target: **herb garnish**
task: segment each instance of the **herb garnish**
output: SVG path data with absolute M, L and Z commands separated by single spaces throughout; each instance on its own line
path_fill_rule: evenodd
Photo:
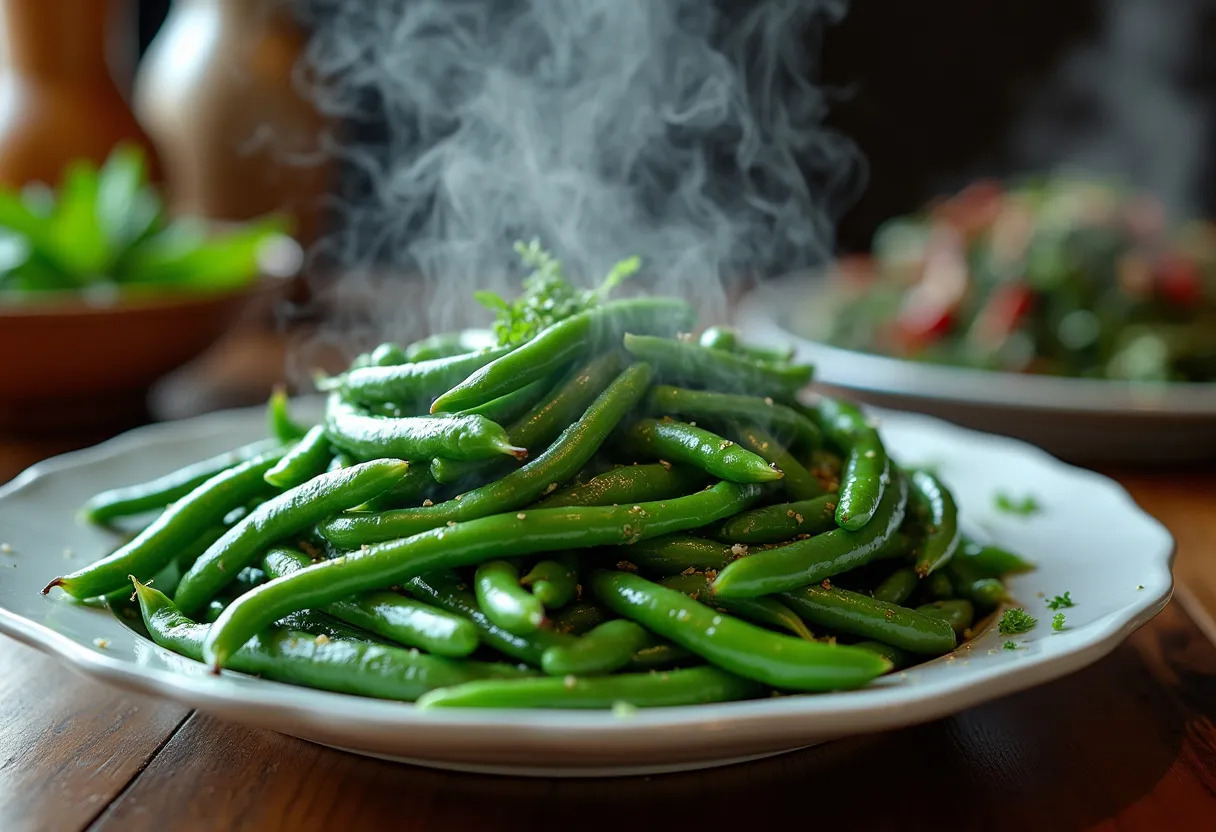
M 998 631 L 1006 635 L 1022 633 L 1026 632 L 1035 626 L 1037 619 L 1031 616 L 1023 608 L 1006 609 L 998 623 Z

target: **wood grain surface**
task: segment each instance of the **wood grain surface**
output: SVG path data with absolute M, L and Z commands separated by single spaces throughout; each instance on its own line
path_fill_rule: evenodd
M 1061 680 L 932 723 L 720 769 L 655 777 L 595 780 L 525 779 L 446 773 L 362 758 L 129 694 L 83 679 L 25 646 L 0 636 L 0 830 L 220 830 L 501 829 L 626 830 L 703 825 L 712 828 L 748 828 L 781 820 L 809 828 L 1052 830 L 1216 830 L 1216 648 L 1210 638 L 1216 631 L 1216 469 L 1179 471 L 1108 471 L 1177 536 L 1179 597 L 1158 617 L 1099 663 Z M 264 371 L 234 394 L 207 372 L 204 386 L 180 381 L 172 415 L 261 397 L 274 374 Z M 96 436 L 48 440 L 0 440 L 0 482 L 45 455 L 92 442 Z

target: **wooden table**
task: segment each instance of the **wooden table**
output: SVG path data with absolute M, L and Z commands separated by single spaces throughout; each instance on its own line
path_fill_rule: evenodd
M 846 740 L 745 765 L 678 775 L 608 780 L 535 780 L 453 774 L 369 760 L 209 717 L 174 704 L 138 697 L 81 678 L 44 655 L 0 636 L 0 830 L 135 830 L 492 829 L 628 830 L 699 825 L 730 830 L 783 819 L 805 828 L 865 829 L 1152 830 L 1216 829 L 1216 571 L 1216 469 L 1113 473 L 1177 538 L 1179 592 L 1167 609 L 1107 658 L 1067 678 L 931 723 L 876 736 Z M 277 373 L 272 346 L 259 348 L 263 360 L 241 364 L 233 357 L 250 354 L 248 347 L 217 357 L 174 387 L 175 414 L 264 394 Z M 39 458 L 93 438 L 76 437 L 56 442 L 0 442 L 0 482 Z M 244 366 L 241 386 L 216 385 L 217 369 Z

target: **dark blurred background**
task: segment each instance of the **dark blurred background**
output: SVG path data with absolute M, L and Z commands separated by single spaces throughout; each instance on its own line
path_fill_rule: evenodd
M 928 197 L 959 188 L 975 175 L 995 175 L 1053 163 L 1061 148 L 1099 139 L 1118 144 L 1125 126 L 1110 121 L 1145 116 L 1143 144 L 1095 153 L 1109 168 L 1140 168 L 1140 179 L 1179 178 L 1188 181 L 1187 207 L 1209 216 L 1216 214 L 1216 134 L 1210 129 L 1216 114 L 1216 2 L 1210 0 L 936 0 L 928 3 L 853 2 L 843 22 L 827 33 L 822 78 L 840 90 L 831 122 L 858 142 L 869 161 L 871 177 L 863 197 L 841 222 L 838 242 L 844 250 L 865 249 L 876 226 L 888 217 L 914 209 Z M 1163 97 L 1176 102 L 1176 118 L 1207 122 L 1207 140 L 1192 171 L 1154 175 L 1150 160 L 1171 150 L 1153 146 L 1153 132 L 1175 126 L 1152 122 Z M 141 48 L 146 47 L 166 14 L 170 0 L 139 0 Z M 1050 136 L 1033 136 L 1037 123 L 1050 121 Z M 748 0 L 727 0 L 728 7 L 745 4 Z M 1137 183 L 1161 190 L 1160 182 Z

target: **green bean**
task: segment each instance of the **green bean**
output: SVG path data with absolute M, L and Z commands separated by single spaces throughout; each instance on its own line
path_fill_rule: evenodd
M 282 457 L 282 448 L 254 457 L 212 477 L 180 499 L 134 538 L 107 557 L 66 576 L 57 577 L 42 590 L 45 595 L 52 587 L 60 586 L 70 595 L 79 599 L 103 595 L 128 585 L 130 575 L 144 580 L 156 574 L 209 529 L 222 523 L 226 515 L 257 497 L 261 497 L 272 492 L 263 475 Z
M 634 670 L 648 670 L 652 671 L 667 669 L 692 663 L 701 664 L 700 658 L 682 647 L 664 642 L 660 642 L 641 648 L 632 655 L 628 666 Z
M 82 518 L 95 524 L 105 524 L 120 517 L 135 515 L 164 507 L 186 495 L 211 478 L 244 461 L 280 448 L 281 443 L 273 438 L 256 442 L 184 467 L 147 482 L 105 491 L 90 498 L 81 509 Z
M 369 357 L 371 366 L 393 366 L 403 364 L 411 360 L 403 348 L 393 342 L 385 342 L 374 348 Z
M 652 501 L 686 495 L 704 486 L 708 480 L 705 473 L 697 468 L 657 463 L 620 466 L 583 482 L 556 492 L 537 503 L 537 507 L 596 506 Z
M 649 640 L 647 632 L 637 624 L 626 619 L 615 619 L 596 626 L 584 635 L 565 645 L 558 645 L 548 648 L 542 656 L 542 671 L 551 676 L 585 676 L 611 673 L 628 665 L 633 654 L 647 645 Z
M 857 532 L 840 528 L 777 548 L 753 554 L 729 564 L 718 576 L 713 585 L 714 594 L 719 598 L 754 597 L 797 588 L 862 566 L 878 556 L 903 522 L 906 506 L 907 482 L 901 477 L 893 488 L 887 489 L 882 502 L 871 523 Z
M 310 429 L 300 441 L 286 453 L 280 461 L 264 475 L 265 481 L 276 488 L 285 489 L 293 488 L 325 472 L 332 457 L 324 426 L 318 425 Z
M 339 451 L 335 453 L 326 470 L 327 474 L 353 466 L 357 462 L 354 458 L 344 452 Z
M 207 530 L 184 549 L 163 568 L 145 583 L 171 595 L 175 590 L 185 572 L 199 555 L 226 532 L 227 527 L 223 525 L 216 525 Z M 134 591 L 128 580 L 128 584 L 95 599 L 85 599 L 82 603 L 92 606 L 106 605 L 111 607 L 134 600 Z
M 405 350 L 405 356 L 408 361 L 416 362 L 446 357 L 484 350 L 496 346 L 495 337 L 488 330 L 463 330 L 458 332 L 437 333 L 410 344 Z
M 860 686 L 887 671 L 890 665 L 880 657 L 865 651 L 778 634 L 716 611 L 680 593 L 626 572 L 596 571 L 590 576 L 589 583 L 598 598 L 617 614 L 636 621 L 658 635 L 679 645 L 725 670 L 778 688 L 809 691 L 846 689 Z
M 866 525 L 877 511 L 884 492 L 891 480 L 890 462 L 878 433 L 866 420 L 863 414 L 853 405 L 823 396 L 819 401 L 816 408 L 820 426 L 827 438 L 846 454 L 845 466 L 842 474 L 840 496 L 837 508 L 837 523 L 843 528 L 855 531 Z
M 433 413 L 462 410 L 483 403 L 552 372 L 584 351 L 596 352 L 607 344 L 612 344 L 623 330 L 639 330 L 670 332 L 688 328 L 694 316 L 691 309 L 683 300 L 660 299 L 634 299 L 608 302 L 594 309 L 571 316 L 546 328 L 530 341 L 482 368 L 437 399 L 430 408 Z
M 526 449 L 511 444 L 503 428 L 483 417 L 474 415 L 459 415 L 389 418 L 364 415 L 335 394 L 331 394 L 326 410 L 325 425 L 328 438 L 334 445 L 355 456 L 365 459 L 374 459 L 389 456 L 407 459 L 431 458 L 438 456 L 460 459 L 484 459 L 506 454 L 520 458 L 527 457 Z
M 398 643 L 425 650 L 430 653 L 458 658 L 469 655 L 480 644 L 476 627 L 466 619 L 393 592 L 380 590 L 369 592 L 327 605 L 324 611 L 341 620 Z M 263 563 L 266 574 L 272 579 L 296 572 L 312 564 L 308 556 L 297 550 L 279 547 L 272 549 L 266 554 Z
M 551 646 L 568 643 L 572 637 L 565 633 L 543 630 L 524 636 L 515 635 L 493 623 L 480 608 L 474 595 L 453 571 L 441 570 L 427 575 L 413 577 L 402 586 L 403 590 L 415 598 L 429 602 L 443 610 L 462 617 L 471 622 L 477 630 L 481 643 L 503 654 L 536 667 L 540 666 L 544 651 Z
M 432 399 L 480 368 L 510 352 L 510 347 L 501 347 L 474 353 L 388 366 L 370 366 L 356 369 L 317 385 L 323 391 L 341 390 L 345 399 L 363 404 L 417 402 Z
M 898 605 L 886 603 L 862 594 L 838 588 L 814 585 L 783 593 L 782 597 L 796 613 L 811 623 L 846 633 L 876 640 L 917 654 L 939 655 L 953 650 L 956 644 L 955 634 L 947 622 Z
M 1005 587 L 999 579 L 980 577 L 970 569 L 966 563 L 950 561 L 945 570 L 953 587 L 955 595 L 969 600 L 982 610 L 992 609 L 1004 601 L 1006 597 Z
M 709 577 L 704 573 L 683 573 L 662 579 L 659 583 L 663 586 L 679 591 L 710 606 L 735 615 L 741 618 L 773 628 L 786 630 L 803 639 L 813 640 L 813 635 L 802 620 L 778 600 L 771 598 L 737 599 L 733 600 L 714 598 L 709 591 Z
M 321 532 L 334 544 L 349 548 L 369 543 L 405 537 L 449 523 L 470 520 L 527 506 L 547 491 L 572 477 L 591 459 L 621 420 L 643 397 L 651 376 L 649 365 L 635 364 L 628 368 L 599 395 L 579 420 L 564 431 L 545 452 L 503 478 L 440 504 L 368 515 L 339 517 L 321 526 Z
M 890 574 L 873 590 L 873 597 L 877 600 L 893 604 L 901 604 L 912 596 L 918 585 L 918 579 L 915 571 L 910 567 L 901 567 Z
M 723 542 L 754 544 L 777 543 L 791 540 L 800 535 L 815 535 L 835 528 L 836 495 L 825 495 L 814 499 L 761 507 L 735 516 L 723 522 L 712 535 Z
M 697 342 L 703 347 L 741 354 L 762 361 L 784 363 L 793 359 L 795 351 L 792 347 L 780 350 L 748 344 L 739 341 L 737 331 L 729 327 L 713 326 L 703 331 Z
M 736 427 L 731 435 L 737 437 L 742 446 L 755 453 L 783 472 L 781 484 L 786 493 L 794 500 L 807 500 L 823 495 L 825 490 L 818 480 L 779 442 L 771 435 L 753 426 L 742 428 Z
M 471 409 L 462 412 L 462 415 L 478 415 L 500 424 L 505 425 L 528 411 L 553 387 L 554 378 L 546 377 L 532 382 L 502 396 Z M 508 428 L 508 436 L 510 439 L 510 432 Z
M 578 596 L 578 573 L 574 560 L 568 557 L 560 560 L 542 560 L 535 564 L 520 580 L 520 584 L 530 588 L 533 595 L 550 611 L 566 606 Z
M 553 627 L 556 632 L 580 635 L 586 632 L 607 620 L 607 613 L 602 607 L 593 603 L 578 603 L 567 606 L 559 611 L 553 618 Z
M 950 491 L 933 475 L 923 470 L 910 472 L 909 478 L 913 497 L 924 510 L 927 528 L 915 565 L 917 575 L 922 578 L 939 568 L 951 559 L 959 545 L 960 537 L 956 504 Z
M 614 350 L 595 358 L 569 375 L 552 394 L 506 428 L 509 440 L 519 446 L 529 448 L 547 447 L 569 424 L 579 418 L 596 397 L 617 377 L 623 366 L 619 351 Z M 430 465 L 435 481 L 446 484 L 476 480 L 490 481 L 500 469 L 498 461 L 464 461 L 438 458 Z
M 272 394 L 267 407 L 267 418 L 268 428 L 272 436 L 281 444 L 288 444 L 296 442 L 303 437 L 307 429 L 293 420 L 290 415 L 286 391 L 282 388 L 276 388 Z
M 635 456 L 686 463 L 724 480 L 747 483 L 772 481 L 780 478 L 783 474 L 772 467 L 761 457 L 718 435 L 689 424 L 668 420 L 640 419 L 624 435 L 624 448 Z
M 614 557 L 618 555 L 626 561 L 648 572 L 661 576 L 676 575 L 691 569 L 695 571 L 722 570 L 734 559 L 746 554 L 748 548 L 742 544 L 725 545 L 700 538 L 677 534 L 655 538 L 625 547 L 617 547 L 606 552 Z
M 398 508 L 412 504 L 421 504 L 427 499 L 435 498 L 441 489 L 430 474 L 429 466 L 424 462 L 410 463 L 404 476 L 390 488 L 368 501 L 360 508 L 371 511 L 382 511 Z
M 409 650 L 357 641 L 315 637 L 310 634 L 275 628 L 261 633 L 231 657 L 231 668 L 277 681 L 369 697 L 409 701 L 434 688 L 461 684 L 475 679 L 521 677 L 525 673 L 510 665 L 453 660 Z M 181 613 L 165 595 L 136 581 L 135 585 L 145 625 L 154 642 L 165 648 L 197 661 L 201 660 L 205 639 L 213 627 L 195 623 Z
M 175 603 L 186 615 L 200 609 L 243 568 L 251 563 L 261 550 L 275 542 L 311 527 L 322 519 L 346 508 L 352 507 L 383 491 L 404 474 L 407 464 L 399 460 L 385 459 L 366 463 L 317 477 L 264 503 L 233 527 L 198 559 L 184 577 L 175 594 Z
M 940 618 L 948 623 L 957 635 L 962 636 L 972 624 L 974 616 L 974 610 L 972 604 L 964 599 L 956 599 L 952 600 L 940 600 L 916 607 L 916 611 L 924 615 Z
M 760 695 L 762 690 L 759 685 L 714 668 L 701 667 L 657 673 L 633 673 L 602 677 L 579 678 L 575 677 L 557 678 L 553 677 L 489 682 L 473 682 L 432 691 L 419 698 L 417 707 L 425 709 L 441 707 L 605 708 L 620 704 L 638 707 L 662 707 L 746 699 Z
M 207 659 L 218 666 L 259 630 L 292 611 L 324 605 L 360 592 L 404 583 L 414 577 L 437 570 L 478 564 L 493 559 L 633 542 L 702 525 L 738 512 L 760 498 L 759 487 L 724 482 L 690 496 L 659 502 L 641 503 L 631 507 L 596 507 L 540 509 L 481 518 L 421 533 L 406 539 L 381 543 L 310 567 L 268 583 L 243 596 L 227 609 L 208 638 Z
M 784 436 L 792 437 L 796 443 L 808 447 L 816 447 L 822 444 L 822 432 L 810 419 L 790 407 L 776 403 L 772 399 L 695 390 L 667 385 L 656 385 L 647 400 L 650 411 L 659 415 L 691 417 L 702 420 L 738 420 L 780 432 Z
M 862 641 L 851 644 L 854 648 L 869 650 L 885 658 L 890 662 L 895 670 L 901 669 L 915 663 L 917 658 L 907 651 L 890 645 L 875 641 Z
M 990 544 L 983 544 L 964 538 L 955 556 L 955 560 L 966 568 L 977 578 L 999 578 L 1007 574 L 1029 571 L 1034 568 L 1034 564 L 1012 552 Z
M 725 350 L 710 348 L 685 341 L 631 334 L 626 334 L 624 340 L 625 348 L 639 359 L 653 362 L 660 377 L 674 381 L 765 396 L 789 396 L 808 384 L 812 378 L 813 368 L 805 365 L 782 365 L 751 359 Z
M 528 635 L 539 629 L 546 621 L 544 606 L 535 596 L 521 587 L 518 571 L 513 564 L 503 560 L 495 560 L 479 564 L 474 579 L 475 593 L 479 606 L 489 619 L 500 627 L 516 635 Z

